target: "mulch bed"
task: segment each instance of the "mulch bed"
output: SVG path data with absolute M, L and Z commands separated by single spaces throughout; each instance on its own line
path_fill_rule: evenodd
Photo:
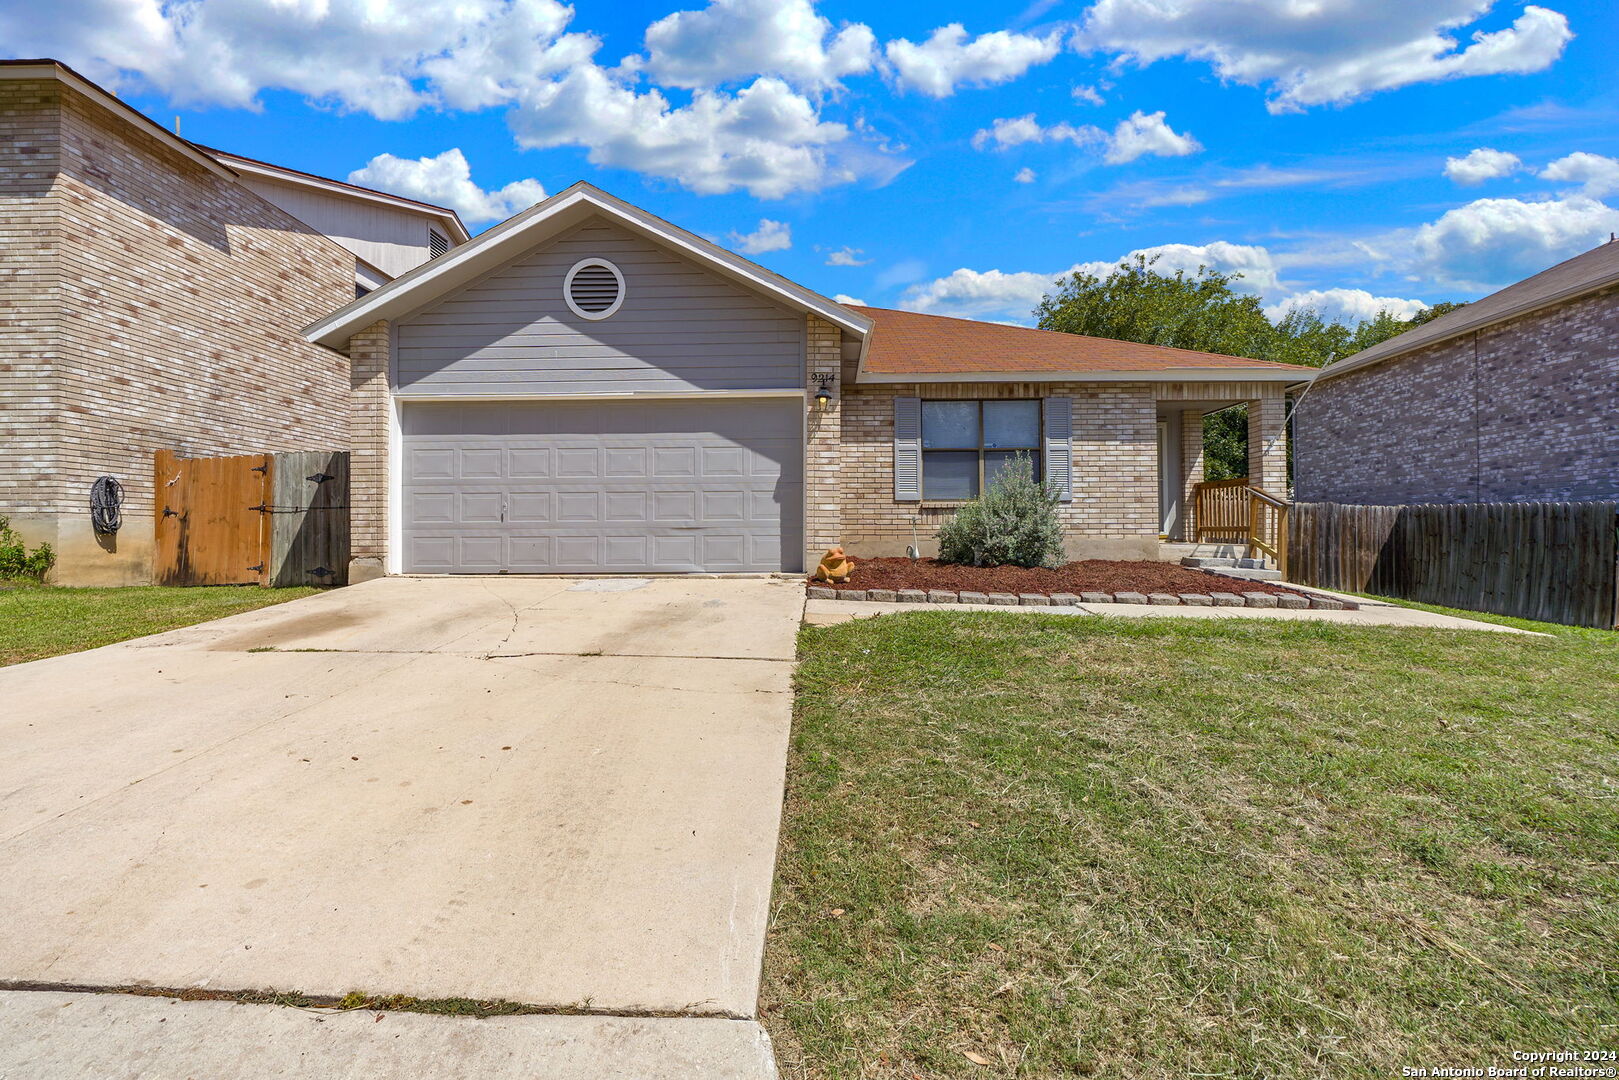
M 839 591 L 879 589 L 908 589 L 1041 594 L 1095 592 L 1182 593 L 1205 594 L 1212 592 L 1260 592 L 1279 595 L 1299 595 L 1293 590 L 1279 587 L 1269 582 L 1236 579 L 1170 563 L 1153 561 L 1081 560 L 1051 569 L 1006 566 L 977 568 L 938 562 L 932 559 L 876 558 L 857 560 L 850 582 L 830 586 Z

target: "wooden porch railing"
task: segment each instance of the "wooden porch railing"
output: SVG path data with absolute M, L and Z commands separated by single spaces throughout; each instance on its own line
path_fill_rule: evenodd
M 1252 486 L 1246 477 L 1231 480 L 1202 482 L 1194 485 L 1194 541 L 1223 540 L 1246 545 L 1251 556 L 1255 550 L 1274 560 L 1285 579 L 1288 571 L 1288 519 L 1292 504 L 1262 489 Z

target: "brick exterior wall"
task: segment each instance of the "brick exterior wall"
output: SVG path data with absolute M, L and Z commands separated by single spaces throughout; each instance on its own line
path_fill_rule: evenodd
M 1323 381 L 1302 400 L 1294 424 L 1296 497 L 1301 501 L 1385 504 L 1619 499 L 1619 289 L 1610 289 Z
M 1180 410 L 1180 486 L 1179 513 L 1175 522 L 1176 534 L 1173 539 L 1190 542 L 1193 538 L 1193 519 L 1191 510 L 1194 501 L 1193 488 L 1204 479 L 1203 413 L 1196 409 Z
M 1287 472 L 1287 445 L 1285 428 L 1285 398 L 1277 395 L 1248 400 L 1248 476 L 1251 484 L 1284 499 L 1289 491 Z
M 843 393 L 841 465 L 836 474 L 843 521 L 843 541 L 853 554 L 872 556 L 900 554 L 916 537 L 925 552 L 932 553 L 937 527 L 954 513 L 954 505 L 895 502 L 893 486 L 893 399 L 897 396 L 972 399 L 1071 397 L 1073 401 L 1073 501 L 1060 506 L 1072 556 L 1155 557 L 1159 527 L 1156 412 L 1152 386 L 1142 383 L 1073 384 L 997 383 L 846 385 Z
M 0 123 L 4 128 L 4 219 L 10 229 L 30 221 L 30 244 L 6 254 L 6 287 L 24 293 L 28 326 L 8 319 L 0 362 L 5 368 L 6 458 L 24 462 L 0 478 L 0 512 L 30 519 L 30 529 L 60 551 L 56 579 L 66 583 L 132 582 L 149 579 L 153 504 L 151 453 L 162 447 L 186 456 L 347 447 L 348 363 L 343 357 L 303 340 L 299 328 L 353 299 L 355 260 L 351 254 L 241 186 L 206 169 L 155 136 L 53 80 L 0 82 Z M 126 489 L 125 525 L 116 538 L 97 540 L 88 522 L 89 483 L 103 472 L 119 477 Z M 21 389 L 27 418 L 18 422 L 10 406 Z
M 832 399 L 826 406 L 816 406 L 811 398 L 807 417 L 804 472 L 805 494 L 805 567 L 813 569 L 825 549 L 842 541 L 843 505 L 840 494 L 842 427 L 846 385 L 840 385 L 841 349 L 841 332 L 838 327 L 812 314 L 807 316 L 806 334 L 805 385 L 812 394 L 819 387 L 815 375 L 830 375 Z
M 391 402 L 389 385 L 391 342 L 389 322 L 379 321 L 354 334 L 350 340 L 350 522 L 351 584 L 386 573 L 389 505 L 388 495 L 390 410 Z
M 61 321 L 60 215 L 50 189 L 60 163 L 60 128 L 56 112 L 58 93 L 55 81 L 0 81 L 0 448 L 0 514 L 9 516 L 32 542 L 56 542 L 54 521 L 47 523 L 53 480 L 58 474 L 60 395 L 51 368 Z

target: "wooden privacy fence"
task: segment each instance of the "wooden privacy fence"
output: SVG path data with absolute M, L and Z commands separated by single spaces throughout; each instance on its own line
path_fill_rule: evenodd
M 1619 624 L 1619 502 L 1540 502 L 1391 506 L 1303 503 L 1292 506 L 1290 579 L 1302 585 L 1373 594 L 1570 625 L 1611 628 Z
M 255 584 L 265 586 L 346 584 L 349 544 L 348 511 L 348 452 L 317 451 L 185 459 L 163 450 L 154 455 L 156 540 L 154 556 L 154 580 L 163 585 Z

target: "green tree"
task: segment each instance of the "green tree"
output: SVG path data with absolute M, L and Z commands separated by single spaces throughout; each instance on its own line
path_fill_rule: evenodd
M 1292 308 L 1276 321 L 1267 316 L 1257 296 L 1238 292 L 1232 285 L 1241 278 L 1202 267 L 1193 275 L 1180 270 L 1168 275 L 1154 269 L 1155 258 L 1137 256 L 1120 264 L 1105 277 L 1078 272 L 1059 278 L 1056 290 L 1042 299 L 1034 313 L 1042 329 L 1318 367 L 1367 348 L 1464 305 L 1450 302 L 1436 304 L 1405 320 L 1385 311 L 1352 325 L 1328 320 L 1308 306 Z M 1239 405 L 1208 415 L 1204 427 L 1205 475 L 1213 481 L 1247 475 L 1247 418 L 1245 406 Z

